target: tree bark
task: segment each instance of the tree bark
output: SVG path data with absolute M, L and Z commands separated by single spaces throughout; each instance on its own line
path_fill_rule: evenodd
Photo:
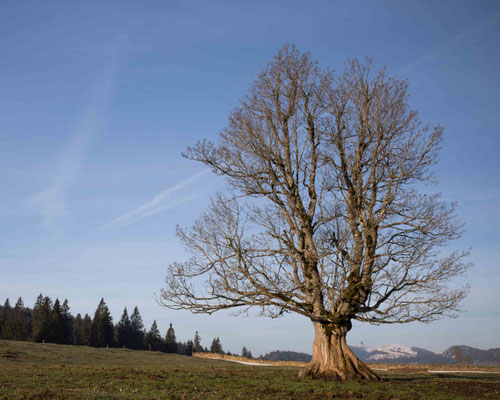
M 346 340 L 346 335 L 351 327 L 351 323 L 340 325 L 328 325 L 317 322 L 313 322 L 315 330 L 315 337 L 313 345 L 313 356 L 310 364 L 299 373 L 299 377 L 311 376 L 314 378 L 323 378 L 342 381 L 349 380 L 370 380 L 375 381 L 380 379 L 367 365 L 358 359 L 348 346 Z

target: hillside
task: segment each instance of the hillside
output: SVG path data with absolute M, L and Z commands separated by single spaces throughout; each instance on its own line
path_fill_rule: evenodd
M 353 346 L 352 349 L 362 361 L 373 363 L 391 363 L 414 364 L 454 364 L 457 362 L 451 358 L 433 352 L 422 348 L 394 344 L 390 345 L 384 345 L 377 348 L 372 348 L 365 346 Z
M 302 353 L 301 352 L 287 351 L 276 350 L 266 354 L 261 358 L 272 361 L 291 361 L 306 362 L 310 362 L 312 357 L 310 354 Z
M 399 364 L 460 364 L 473 365 L 500 366 L 500 348 L 484 350 L 466 346 L 453 346 L 441 353 L 437 353 L 421 348 L 394 344 L 390 345 L 384 345 L 377 348 L 373 348 L 366 346 L 351 346 L 351 348 L 360 360 L 370 363 Z M 311 358 L 310 354 L 288 351 L 283 351 L 277 350 L 269 353 L 263 356 L 264 359 L 274 361 L 292 361 L 309 362 Z
M 500 348 L 496 348 L 485 350 L 481 350 L 476 348 L 460 345 L 462 346 L 453 346 L 449 348 L 441 354 L 442 356 L 453 360 L 458 363 L 470 364 L 477 365 L 500 365 Z
M 112 348 L 93 348 L 82 346 L 70 346 L 24 342 L 0 341 L 0 399 L 8 400 L 35 399 L 128 399 L 132 400 L 161 399 L 181 400 L 186 399 L 262 399 L 307 399 L 315 400 L 331 398 L 351 399 L 386 400 L 397 398 L 426 399 L 487 398 L 494 398 L 500 391 L 500 375 L 436 376 L 420 373 L 381 371 L 384 382 L 346 382 L 342 383 L 328 381 L 297 378 L 298 367 L 248 366 L 231 362 L 161 353 Z

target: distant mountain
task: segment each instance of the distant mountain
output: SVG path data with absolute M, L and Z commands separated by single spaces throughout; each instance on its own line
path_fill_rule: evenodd
M 496 348 L 485 350 L 481 350 L 476 348 L 460 345 L 462 346 L 453 346 L 444 351 L 441 355 L 448 358 L 452 359 L 458 363 L 470 364 L 485 365 L 500 365 L 500 348 Z
M 376 348 L 372 348 L 365 346 L 352 346 L 351 348 L 356 355 L 363 361 L 377 363 L 408 363 L 431 364 L 451 364 L 456 362 L 454 360 L 442 355 L 420 348 L 394 344 L 392 345 L 386 345 Z
M 351 348 L 358 358 L 364 362 L 377 363 L 393 363 L 436 364 L 455 364 L 460 363 L 476 365 L 500 365 L 500 348 L 486 350 L 482 350 L 466 346 L 453 346 L 441 353 L 436 353 L 420 348 L 393 344 L 373 348 L 366 346 L 351 346 Z M 296 361 L 309 362 L 313 356 L 308 354 L 290 351 L 281 351 L 277 350 L 267 354 L 261 357 L 268 360 L 283 361 Z

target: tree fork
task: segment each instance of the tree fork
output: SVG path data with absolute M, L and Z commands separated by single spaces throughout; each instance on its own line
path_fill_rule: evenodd
M 362 380 L 379 381 L 380 379 L 366 364 L 359 360 L 348 346 L 346 340 L 346 336 L 351 327 L 351 322 L 341 325 L 329 324 L 323 324 L 319 322 L 313 322 L 315 330 L 315 338 L 313 344 L 313 356 L 310 364 L 304 369 L 300 371 L 299 377 L 311 376 L 314 378 L 323 378 L 340 381 L 351 380 Z
M 446 255 L 439 250 L 444 244 L 461 236 L 462 227 L 454 215 L 455 207 L 441 200 L 439 196 L 420 193 L 417 186 L 433 180 L 431 168 L 436 162 L 443 131 L 439 125 L 432 129 L 422 122 L 408 104 L 407 82 L 387 75 L 384 70 L 370 75 L 371 62 L 348 61 L 345 71 L 336 77 L 329 71 L 321 70 L 307 53 L 301 53 L 292 45 L 285 45 L 267 67 L 262 68 L 249 93 L 229 117 L 229 122 L 216 143 L 204 140 L 187 149 L 186 157 L 200 162 L 218 174 L 226 177 L 232 197 L 218 195 L 189 231 L 178 229 L 178 235 L 192 256 L 185 261 L 170 264 L 160 303 L 175 310 L 188 309 L 195 313 L 213 313 L 219 310 L 256 307 L 269 317 L 277 317 L 286 311 L 296 312 L 312 319 L 316 332 L 311 365 L 300 374 L 343 380 L 351 379 L 380 380 L 369 367 L 360 361 L 347 346 L 346 337 L 353 319 L 375 324 L 386 323 L 430 322 L 442 316 L 455 315 L 469 288 L 449 288 L 448 281 L 466 271 L 470 265 L 462 261 L 468 252 L 458 252 Z M 197 281 L 202 275 L 205 279 L 204 285 Z

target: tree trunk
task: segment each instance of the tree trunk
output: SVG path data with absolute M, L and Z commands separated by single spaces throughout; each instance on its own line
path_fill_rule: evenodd
M 329 325 L 313 322 L 315 330 L 315 337 L 313 345 L 313 356 L 310 364 L 303 370 L 299 372 L 299 377 L 304 377 L 309 376 L 343 381 L 346 380 L 381 380 L 369 367 L 358 359 L 348 346 L 346 342 L 346 335 L 352 326 L 350 322 L 343 325 Z

